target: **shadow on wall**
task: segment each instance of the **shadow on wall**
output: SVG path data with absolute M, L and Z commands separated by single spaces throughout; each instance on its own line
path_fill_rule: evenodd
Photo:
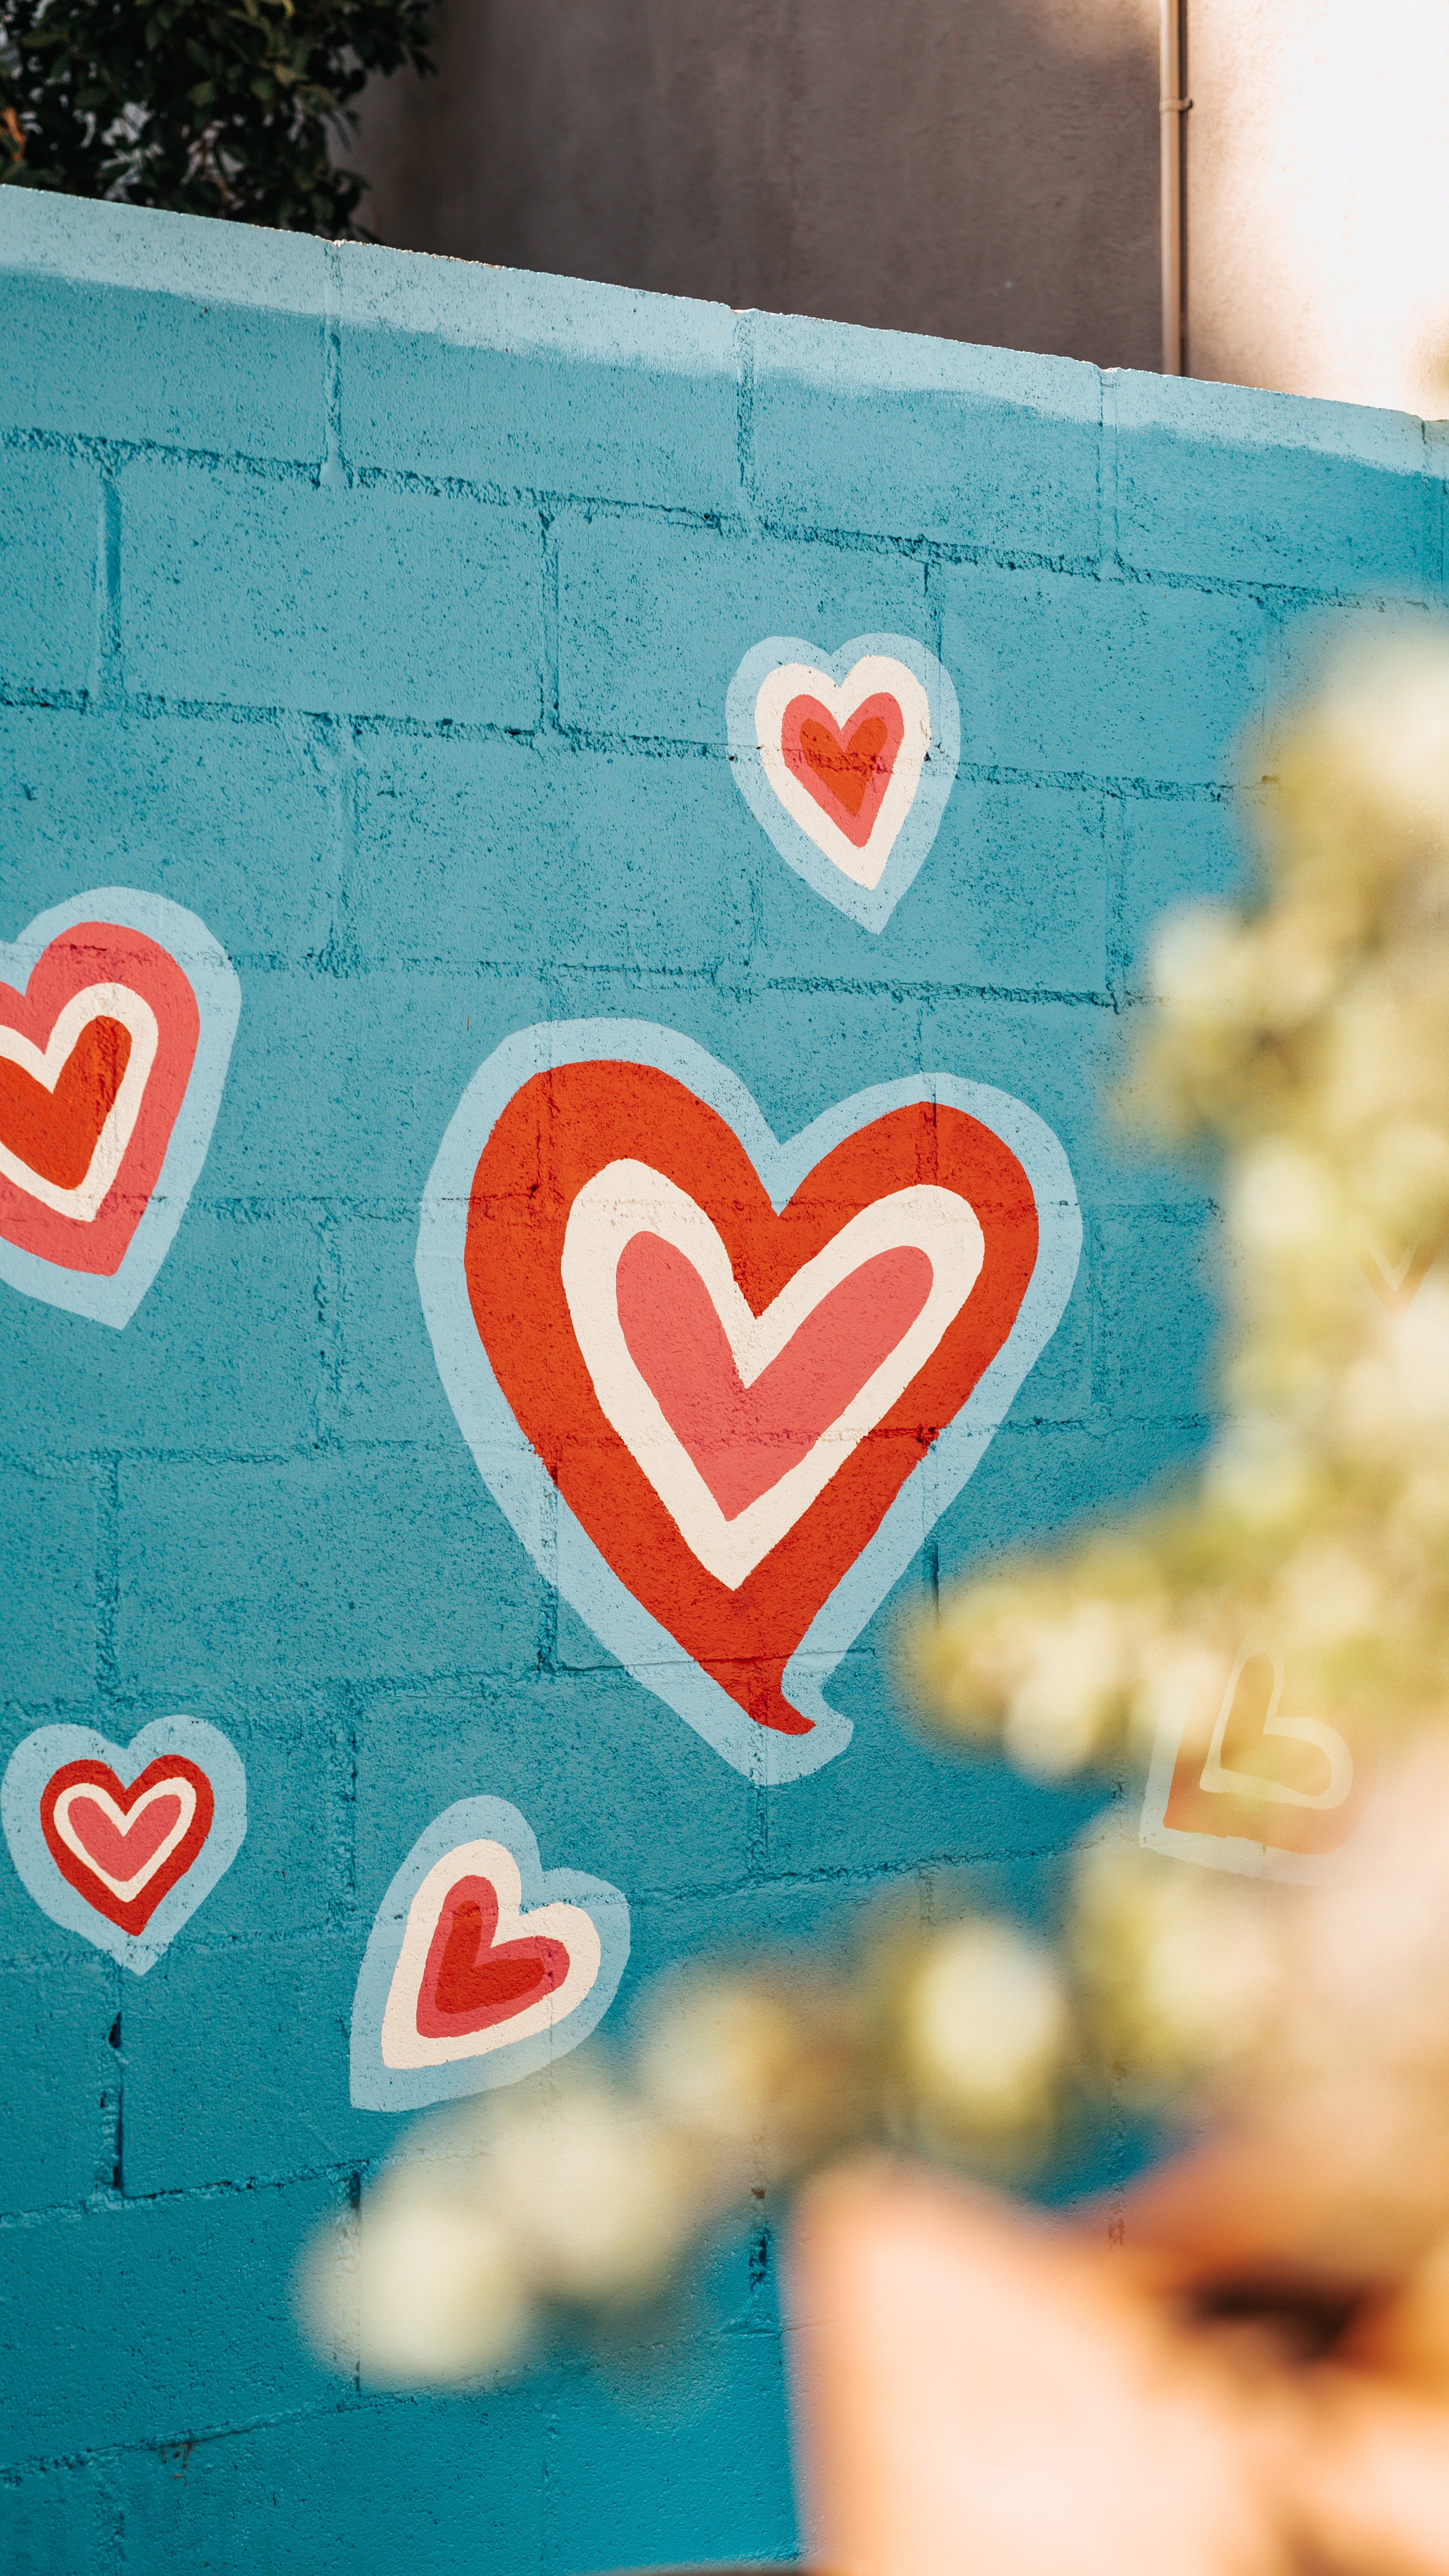
M 366 221 L 387 244 L 721 301 L 1145 368 L 1159 364 L 1156 0 L 607 0 L 441 0 L 435 81 L 400 76 L 368 95 L 355 157 L 376 183 Z

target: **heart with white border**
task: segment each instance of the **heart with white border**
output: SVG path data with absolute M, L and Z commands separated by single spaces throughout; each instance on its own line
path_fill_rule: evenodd
M 816 1769 L 849 1740 L 849 1722 L 824 1699 L 822 1684 L 971 1474 L 1065 1306 L 1080 1255 L 1080 1219 L 1066 1156 L 1042 1120 L 1004 1092 L 942 1076 L 910 1078 L 857 1094 L 781 1145 L 736 1077 L 686 1039 L 643 1023 L 583 1022 L 519 1031 L 481 1067 L 450 1124 L 424 1196 L 416 1267 L 442 1382 L 485 1482 L 542 1571 L 625 1666 L 748 1776 L 775 1781 Z
M 535 1837 L 520 1812 L 501 1799 L 479 1796 L 454 1803 L 427 1828 L 396 1873 L 378 1909 L 359 1975 L 351 2026 L 351 2095 L 358 2107 L 400 2111 L 518 2081 L 573 2048 L 593 2030 L 612 2001 L 629 1954 L 629 1911 L 619 1889 L 573 1870 L 542 1871 Z
M 207 1154 L 239 1014 L 240 990 L 230 961 L 197 916 L 157 895 L 105 887 L 40 915 L 14 945 L 0 944 L 0 1276 L 24 1293 L 120 1329 L 127 1323 L 169 1249 Z
M 245 1774 L 234 1748 L 217 1729 L 186 1714 L 154 1720 L 123 1749 L 91 1729 L 62 1724 L 36 1730 L 15 1747 L 0 1785 L 0 1819 L 15 1867 L 34 1900 L 51 1919 L 81 1936 L 139 1975 L 148 1971 L 233 1861 L 246 1832 Z
M 936 835 L 956 775 L 960 748 L 959 710 L 953 683 L 939 660 L 913 638 L 876 633 L 855 638 L 831 656 L 794 637 L 770 637 L 746 654 L 730 685 L 726 705 L 727 752 L 739 790 L 784 859 L 821 895 L 873 933 L 881 930 L 919 869 Z

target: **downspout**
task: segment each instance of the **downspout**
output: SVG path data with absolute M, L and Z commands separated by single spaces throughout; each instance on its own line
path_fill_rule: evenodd
M 1182 94 L 1182 17 L 1185 0 L 1160 0 L 1159 124 L 1160 128 L 1160 256 L 1162 312 L 1162 373 L 1179 377 L 1184 371 L 1184 241 L 1183 118 L 1193 102 Z

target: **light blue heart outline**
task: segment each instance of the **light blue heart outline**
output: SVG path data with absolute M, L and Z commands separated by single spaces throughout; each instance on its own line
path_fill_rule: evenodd
M 376 1914 L 359 1973 L 352 2011 L 350 2046 L 351 2101 L 359 2108 L 401 2112 L 517 2082 L 566 2054 L 592 2033 L 613 2000 L 631 1949 L 628 1901 L 617 1887 L 574 1870 L 542 1871 L 535 1835 L 519 1811 L 501 1798 L 479 1795 L 452 1804 L 424 1830 L 393 1877 Z M 524 1913 L 559 1899 L 588 1912 L 601 1940 L 600 1967 L 593 1986 L 561 2023 L 480 2056 L 424 2068 L 396 2069 L 384 2064 L 381 2047 L 383 2021 L 413 1898 L 429 1871 L 454 1848 L 483 1838 L 505 1845 L 519 1866 Z
M 196 997 L 200 1022 L 196 1056 L 153 1191 L 116 1272 L 108 1277 L 78 1273 L 0 1238 L 0 1277 L 22 1293 L 118 1330 L 124 1328 L 157 1274 L 175 1236 L 204 1163 L 221 1100 L 240 1011 L 241 989 L 230 959 L 198 916 L 160 895 L 129 888 L 101 888 L 72 899 L 35 918 L 14 943 L 0 943 L 0 982 L 24 992 L 39 957 L 55 938 L 80 923 L 94 922 L 136 931 L 167 950 L 186 975 Z
M 960 708 L 951 678 L 937 657 L 915 639 L 891 634 L 857 636 L 831 656 L 797 637 L 770 637 L 747 652 L 729 686 L 726 702 L 727 755 L 740 793 L 782 857 L 815 891 L 875 935 L 881 931 L 922 865 L 937 834 L 956 777 L 960 754 Z M 858 661 L 870 655 L 886 655 L 903 663 L 926 691 L 931 717 L 931 742 L 914 799 L 878 883 L 869 889 L 847 878 L 786 810 L 762 764 L 754 713 L 760 688 L 770 673 L 784 664 L 802 662 L 820 671 L 838 688 Z
M 542 1574 L 637 1682 L 671 1707 L 734 1768 L 770 1787 L 815 1771 L 849 1742 L 852 1722 L 824 1700 L 823 1684 L 976 1468 L 1023 1380 L 1061 1320 L 1080 1258 L 1081 1219 L 1070 1169 L 1058 1138 L 1032 1110 L 1001 1090 L 940 1075 L 906 1077 L 852 1095 L 782 1144 L 739 1078 L 686 1037 L 647 1022 L 599 1020 L 535 1024 L 506 1038 L 474 1075 L 448 1127 L 425 1188 L 415 1265 L 423 1309 L 444 1389 L 485 1484 Z M 789 1704 L 812 1721 L 813 1733 L 791 1738 L 756 1725 L 629 1591 L 595 1547 L 517 1424 L 489 1363 L 469 1304 L 464 1263 L 469 1196 L 480 1154 L 501 1112 L 526 1080 L 569 1063 L 602 1061 L 648 1066 L 678 1078 L 733 1128 L 778 1212 L 817 1162 L 847 1137 L 892 1109 L 929 1101 L 958 1108 L 992 1130 L 1022 1162 L 1036 1198 L 1039 1224 L 1038 1258 L 1012 1330 L 966 1402 L 913 1469 L 872 1537 L 823 1604 L 784 1670 L 781 1687 Z
M 183 1713 L 152 1720 L 123 1749 L 95 1730 L 71 1724 L 47 1726 L 23 1738 L 10 1757 L 0 1787 L 0 1821 L 14 1866 L 34 1901 L 56 1924 L 79 1935 L 137 1975 L 146 1975 L 231 1865 L 247 1829 L 245 1771 L 233 1745 L 214 1726 Z M 206 1772 L 213 1788 L 214 1812 L 211 1828 L 191 1867 L 163 1899 L 141 1933 L 133 1936 L 100 1915 L 62 1875 L 47 1846 L 39 1817 L 44 1786 L 62 1764 L 84 1759 L 107 1763 L 124 1788 L 163 1753 L 191 1760 Z

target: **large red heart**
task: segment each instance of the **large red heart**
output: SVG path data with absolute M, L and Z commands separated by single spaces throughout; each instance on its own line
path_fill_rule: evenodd
M 444 2038 L 491 2028 L 519 2015 L 564 1985 L 569 1971 L 569 1951 L 562 1942 L 538 1934 L 500 1943 L 496 1939 L 499 1916 L 498 1892 L 486 1877 L 464 1876 L 448 1891 L 438 1916 L 419 1989 L 416 2011 L 417 2030 L 426 2038 Z
M 804 694 L 788 703 L 782 720 L 781 749 L 787 766 L 855 848 L 864 849 L 870 841 L 904 738 L 904 715 L 898 699 L 888 692 L 878 692 L 863 700 L 847 719 L 848 731 L 842 729 L 819 699 Z
M 0 1233 L 19 1249 L 72 1270 L 111 1278 L 117 1272 L 156 1185 L 191 1073 L 201 1028 L 196 994 L 177 960 L 145 934 L 116 924 L 89 921 L 61 932 L 39 956 L 23 993 L 0 983 Z
M 40 1823 L 49 1851 L 64 1879 L 97 1911 L 129 1935 L 139 1934 L 171 1889 L 185 1876 L 205 1843 L 214 1817 L 214 1792 L 205 1771 L 180 1755 L 162 1754 L 125 1787 L 109 1764 L 85 1758 L 60 1766 L 45 1784 L 40 1801 Z
M 813 1726 L 782 1694 L 783 1670 L 822 1605 L 872 1536 L 925 1451 L 961 1408 L 1010 1332 L 1037 1260 L 1038 1216 L 1030 1180 L 1002 1139 L 966 1112 L 929 1100 L 895 1108 L 861 1128 L 823 1157 L 778 1215 L 741 1143 L 725 1121 L 675 1077 L 640 1063 L 583 1060 L 536 1076 L 515 1092 L 494 1125 L 472 1175 L 464 1268 L 473 1318 L 497 1382 L 525 1434 L 601 1556 L 644 1607 L 757 1723 L 793 1736 Z M 619 1436 L 576 1334 L 564 1277 L 569 1221 L 582 1192 L 613 1164 L 647 1167 L 704 1214 L 727 1249 L 734 1282 L 752 1316 L 762 1319 L 795 1277 L 857 1219 L 897 1193 L 937 1191 L 973 1212 L 985 1248 L 974 1286 L 919 1368 L 766 1553 L 734 1582 L 708 1570 L 640 1460 L 648 1450 Z M 783 1380 L 744 1390 L 726 1364 L 686 1262 L 668 1265 L 645 1247 L 643 1288 L 625 1272 L 618 1322 L 635 1324 L 643 1376 L 716 1497 L 742 1514 L 816 1437 L 835 1397 L 824 1383 L 843 1351 L 855 1378 L 912 1311 L 920 1277 L 909 1262 L 850 1276 L 845 1304 L 821 1329 L 816 1312 L 782 1351 Z

